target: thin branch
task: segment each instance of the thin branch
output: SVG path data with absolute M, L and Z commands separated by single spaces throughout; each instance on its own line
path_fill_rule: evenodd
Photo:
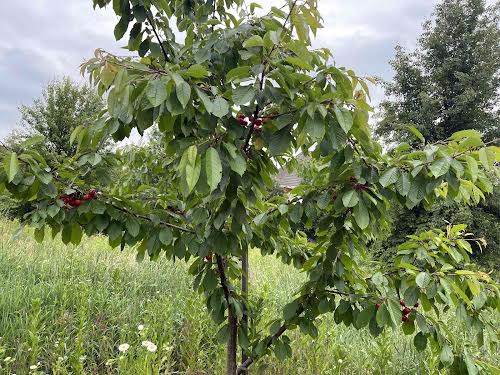
M 268 348 L 278 339 L 284 334 L 288 327 L 286 323 L 284 323 L 275 334 L 269 337 L 265 345 L 266 349 Z M 236 374 L 239 375 L 244 374 L 248 369 L 260 356 L 252 356 L 243 362 L 238 368 Z M 303 306 L 300 306 L 296 313 L 298 316 L 305 310 Z
M 166 61 L 168 62 L 169 60 L 168 55 L 163 45 L 163 43 L 158 33 L 157 32 L 155 27 L 150 16 L 149 17 L 148 11 L 145 11 L 147 19 L 150 24 L 153 31 L 157 39 L 161 49 Z

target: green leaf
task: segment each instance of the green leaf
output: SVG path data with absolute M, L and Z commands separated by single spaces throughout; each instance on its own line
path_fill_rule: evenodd
M 348 191 L 342 196 L 342 201 L 345 207 L 350 208 L 348 207 L 353 207 L 357 205 L 359 201 L 359 197 L 357 193 L 354 189 L 352 189 Z
M 289 320 L 297 315 L 296 314 L 296 313 L 299 308 L 299 305 L 297 301 L 294 301 L 284 306 L 286 307 L 283 308 L 283 316 L 285 320 Z
M 234 104 L 239 105 L 247 105 L 248 103 L 253 104 L 255 96 L 255 91 L 254 86 L 251 85 L 247 86 L 241 86 L 233 90 L 232 97 Z
M 370 321 L 374 316 L 376 311 L 375 305 L 371 304 L 358 314 L 356 321 L 357 326 L 360 328 L 367 326 Z
M 337 120 L 342 128 L 346 134 L 349 132 L 352 127 L 353 123 L 353 119 L 351 111 L 347 109 L 337 106 L 335 106 L 334 110 Z
M 246 161 L 244 157 L 240 154 L 235 154 L 234 158 L 230 158 L 228 161 L 230 166 L 233 171 L 237 173 L 242 177 L 246 170 Z
M 459 141 L 465 138 L 477 138 L 481 139 L 482 136 L 480 132 L 476 130 L 472 129 L 466 129 L 468 130 L 464 130 L 456 132 L 451 135 L 449 139 Z
M 423 143 L 425 143 L 425 139 L 420 131 L 415 127 L 411 126 L 410 128 L 409 126 L 410 131 Z
M 325 127 L 324 123 L 322 119 L 319 115 L 316 115 L 312 118 L 309 117 L 306 121 L 305 130 L 307 133 L 313 140 L 318 142 L 322 140 L 325 134 Z
M 114 31 L 115 39 L 117 40 L 121 40 L 128 28 L 129 23 L 129 19 L 128 15 L 123 15 L 125 16 L 122 16 L 118 23 L 116 25 Z
M 181 81 L 177 83 L 176 84 L 176 93 L 177 97 L 183 108 L 185 108 L 187 105 L 191 96 L 191 89 L 190 85 L 186 82 L 185 81 Z
M 312 70 L 313 68 L 306 60 L 296 57 L 294 57 L 290 56 L 286 58 L 286 62 L 287 62 L 290 64 L 305 70 Z
M 45 228 L 43 227 L 41 228 L 39 228 L 35 229 L 34 236 L 35 239 L 38 244 L 39 242 L 39 244 L 43 242 L 45 234 Z
M 213 104 L 208 95 L 203 92 L 202 90 L 197 87 L 196 86 L 195 90 L 197 94 L 204 106 L 208 113 L 212 113 L 213 105 Z
M 137 237 L 140 232 L 140 224 L 138 220 L 132 217 L 129 217 L 126 222 L 126 227 L 128 234 L 135 238 L 136 237 Z
M 440 361 L 446 366 L 450 366 L 452 365 L 454 360 L 454 356 L 452 350 L 448 344 L 444 344 L 444 345 L 440 354 Z
M 393 167 L 384 172 L 384 174 L 380 177 L 379 181 L 382 186 L 386 187 L 393 184 L 397 182 L 399 177 L 399 171 L 397 168 Z
M 475 182 L 476 181 L 478 177 L 479 169 L 477 161 L 472 157 L 470 156 L 466 156 L 466 160 L 468 169 L 468 171 L 473 182 Z
M 159 239 L 162 244 L 166 246 L 170 245 L 172 243 L 173 239 L 173 234 L 171 229 L 167 227 L 163 227 L 165 228 L 162 228 L 159 234 Z
M 83 236 L 83 232 L 81 227 L 77 224 L 73 224 L 72 226 L 71 235 L 71 243 L 76 246 L 80 244 Z
M 146 95 L 151 104 L 156 107 L 162 104 L 167 98 L 166 84 L 160 79 L 156 79 L 149 81 L 146 90 Z
M 217 187 L 222 178 L 222 166 L 219 154 L 214 148 L 210 147 L 205 154 L 205 161 L 204 166 L 207 179 L 207 183 L 210 188 L 210 191 L 213 192 Z
M 414 340 L 413 340 L 415 348 L 420 352 L 424 351 L 426 349 L 427 343 L 427 337 L 421 332 L 419 332 L 414 338 Z
M 219 96 L 214 100 L 212 110 L 212 114 L 220 119 L 229 113 L 229 105 L 227 101 L 223 98 Z
M 364 229 L 368 227 L 370 218 L 369 215 L 368 211 L 365 204 L 363 200 L 361 198 L 358 205 L 354 208 L 353 213 L 356 222 L 360 228 L 360 229 Z
M 232 69 L 228 72 L 226 76 L 226 83 L 229 83 L 237 79 L 249 78 L 251 75 L 251 67 L 249 66 L 243 66 Z
M 485 169 L 493 169 L 496 157 L 495 159 L 495 152 L 491 149 L 483 148 L 479 150 L 479 159 Z
M 201 173 L 201 161 L 199 157 L 194 165 L 187 164 L 185 171 L 186 175 L 186 181 L 188 189 L 188 194 L 192 192 L 198 181 Z
M 203 66 L 198 64 L 193 64 L 187 71 L 188 75 L 189 75 L 194 78 L 204 78 L 209 76 L 210 74 L 208 70 L 204 67 Z
M 11 152 L 9 157 L 5 157 L 4 160 L 4 169 L 7 175 L 7 178 L 9 183 L 13 181 L 16 175 L 19 171 L 19 163 L 17 155 L 15 152 Z
M 62 240 L 65 245 L 69 244 L 71 242 L 72 234 L 71 236 L 72 230 L 72 226 L 69 224 L 65 224 L 63 228 L 62 235 Z
M 391 322 L 391 318 L 388 310 L 386 306 L 386 304 L 382 304 L 376 313 L 376 321 L 378 326 L 382 328 L 388 323 Z
M 23 149 L 26 148 L 33 146 L 42 142 L 45 140 L 45 136 L 41 135 L 36 135 L 27 139 L 21 143 L 20 142 L 19 147 Z
M 407 196 L 409 192 L 411 187 L 411 182 L 409 173 L 403 172 L 399 178 L 396 183 L 396 189 L 400 195 L 405 196 Z
M 449 157 L 445 157 L 437 160 L 432 163 L 429 167 L 429 168 L 431 172 L 436 178 L 441 176 L 447 173 L 450 167 L 450 159 Z
M 243 45 L 244 48 L 258 47 L 262 47 L 264 46 L 264 42 L 262 38 L 258 35 L 254 35 L 244 42 Z
M 428 273 L 424 272 L 420 272 L 417 276 L 415 280 L 417 285 L 422 288 L 424 288 L 430 283 L 431 279 L 430 275 Z

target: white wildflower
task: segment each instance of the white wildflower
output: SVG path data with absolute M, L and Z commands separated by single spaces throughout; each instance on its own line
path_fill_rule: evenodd
M 30 368 L 30 370 L 35 370 L 39 367 L 36 365 L 31 365 Z
M 155 344 L 151 343 L 151 344 L 147 346 L 147 349 L 148 351 L 153 353 L 157 351 L 157 346 Z
M 123 353 L 127 351 L 130 347 L 130 345 L 126 343 L 119 345 L 118 350 Z
M 4 362 L 8 362 L 13 358 L 11 357 L 6 357 L 4 360 Z
M 142 346 L 144 347 L 148 347 L 149 345 L 153 344 L 152 342 L 145 340 L 146 341 L 142 341 Z
M 140 324 L 140 326 L 139 324 L 137 328 L 139 331 L 143 331 L 144 329 L 144 325 Z

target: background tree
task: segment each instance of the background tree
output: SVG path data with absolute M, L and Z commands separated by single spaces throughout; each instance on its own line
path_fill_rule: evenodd
M 18 142 L 24 138 L 40 134 L 46 140 L 38 145 L 43 151 L 56 155 L 74 156 L 77 147 L 67 142 L 73 130 L 78 126 L 92 124 L 104 106 L 104 102 L 95 89 L 86 84 L 76 84 L 68 76 L 61 79 L 52 81 L 43 89 L 41 97 L 37 99 L 30 105 L 23 105 L 19 108 L 21 116 L 20 129 L 9 138 L 10 142 Z
M 388 100 L 382 102 L 382 118 L 377 127 L 376 133 L 388 140 L 398 143 L 411 136 L 408 126 L 414 126 L 423 134 L 427 141 L 432 142 L 445 139 L 455 132 L 466 129 L 475 129 L 484 134 L 485 139 L 489 140 L 500 137 L 500 109 L 498 105 L 500 97 L 499 85 L 500 81 L 500 3 L 487 7 L 484 0 L 444 0 L 436 6 L 432 20 L 424 23 L 424 31 L 414 52 L 408 53 L 400 47 L 396 47 L 396 56 L 392 63 L 395 73 L 393 81 L 387 85 Z
M 393 144 L 409 143 L 416 148 L 420 147 L 418 138 L 411 133 L 410 127 L 415 127 L 430 142 L 442 141 L 451 136 L 454 132 L 469 128 L 479 130 L 488 141 L 500 137 L 500 109 L 498 105 L 500 97 L 499 85 L 500 81 L 500 3 L 487 7 L 484 0 L 444 0 L 436 6 L 432 21 L 426 22 L 416 51 L 407 54 L 401 47 L 396 47 L 396 55 L 392 63 L 395 73 L 393 81 L 387 85 L 387 99 L 381 103 L 381 117 L 376 129 L 377 134 Z M 399 210 L 394 213 L 394 227 L 391 235 L 380 245 L 384 249 L 393 249 L 393 254 L 406 235 L 443 225 L 446 221 L 466 223 L 470 231 L 487 240 L 488 246 L 482 249 L 474 245 L 475 253 L 479 260 L 489 267 L 498 267 L 500 263 L 494 261 L 500 253 L 500 210 L 497 193 L 487 198 L 486 202 L 476 207 L 459 207 L 455 204 L 435 205 L 431 212 L 420 208 Z M 391 252 L 382 251 L 387 257 Z
M 67 77 L 49 82 L 42 92 L 41 96 L 33 101 L 32 105 L 22 105 L 19 109 L 21 117 L 19 127 L 12 131 L 4 141 L 12 150 L 21 150 L 26 147 L 39 152 L 46 157 L 47 163 L 52 167 L 57 168 L 58 162 L 74 155 L 76 151 L 76 145 L 72 145 L 67 141 L 75 128 L 82 125 L 88 126 L 94 122 L 104 107 L 104 101 L 94 88 L 87 84 L 77 84 Z M 0 210 L 7 218 L 23 220 L 24 215 L 33 209 L 30 202 L 18 204 L 4 194 L 0 194 Z M 29 145 L 30 141 L 24 142 L 35 136 L 39 141 Z M 113 176 L 112 171 L 108 165 L 108 176 Z M 103 149 L 111 143 L 107 141 L 102 144 Z M 100 185 L 104 184 L 109 178 L 100 180 Z
M 39 242 L 44 238 L 47 226 L 66 243 L 80 244 L 83 235 L 104 234 L 113 247 L 135 246 L 139 260 L 147 256 L 189 261 L 194 287 L 205 296 L 207 310 L 220 328 L 218 338 L 227 345 L 227 375 L 243 374 L 263 356 L 273 353 L 281 360 L 292 355 L 287 331 L 298 328 L 313 337 L 318 335 L 316 320 L 322 314 L 334 312 L 335 321 L 359 329 L 368 326 L 375 337 L 385 329 L 401 327 L 406 334 L 414 336 L 414 345 L 421 351 L 429 345 L 438 356 L 441 366 L 476 371 L 489 365 L 475 360 L 467 350 L 453 352 L 455 337 L 444 328 L 439 317 L 444 309 L 456 309 L 459 321 L 474 329 L 480 347 L 487 351 L 495 333 L 490 311 L 499 305 L 498 287 L 486 273 L 478 272 L 470 262 L 470 243 L 464 226 L 452 226 L 411 237 L 391 263 L 366 264 L 367 247 L 387 224 L 387 210 L 392 203 L 413 207 L 444 199 L 474 205 L 492 190 L 489 174 L 500 174 L 494 163 L 500 159 L 500 149 L 483 142 L 478 131 L 457 132 L 447 141 L 427 145 L 420 151 L 401 148 L 388 155 L 372 140 L 368 125 L 367 79 L 331 64 L 331 50 L 311 48 L 311 38 L 322 25 L 316 0 L 289 0 L 280 8 L 272 7 L 260 17 L 253 12 L 259 3 L 247 5 L 242 1 L 113 0 L 113 11 L 120 16 L 114 35 L 120 40 L 130 28 L 128 49 L 138 52 L 139 58 L 114 56 L 101 50 L 81 67 L 101 92 L 107 92 L 107 107 L 91 127 L 77 127 L 69 140 L 78 143 L 77 153 L 55 169 L 48 167 L 42 155 L 29 149 L 4 155 L 0 185 L 19 201 L 33 201 L 36 207 L 27 217 Z M 301 270 L 308 277 L 277 319 L 259 324 L 261 312 L 250 297 L 248 250 L 253 247 Z M 300 149 L 309 151 L 314 160 L 312 178 L 285 195 L 269 197 L 275 175 Z M 161 130 L 164 158 L 148 148 L 113 150 L 100 157 L 97 147 L 106 139 L 123 140 L 134 129 L 142 133 L 153 126 Z M 96 190 L 89 178 L 107 159 L 119 166 L 119 178 Z M 319 218 L 314 244 L 298 230 Z M 178 43 L 171 28 L 174 23 L 186 38 Z M 105 7 L 111 0 L 94 0 L 95 6 Z

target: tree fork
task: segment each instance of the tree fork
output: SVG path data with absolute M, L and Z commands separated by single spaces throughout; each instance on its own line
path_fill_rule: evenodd
M 230 300 L 231 292 L 228 285 L 228 281 L 225 270 L 226 268 L 224 260 L 220 255 L 216 255 L 216 259 L 221 283 L 223 290 L 224 295 L 228 305 L 228 320 L 229 336 L 227 344 L 227 352 L 226 369 L 227 375 L 235 375 L 237 371 L 237 319 L 233 312 L 231 308 Z

